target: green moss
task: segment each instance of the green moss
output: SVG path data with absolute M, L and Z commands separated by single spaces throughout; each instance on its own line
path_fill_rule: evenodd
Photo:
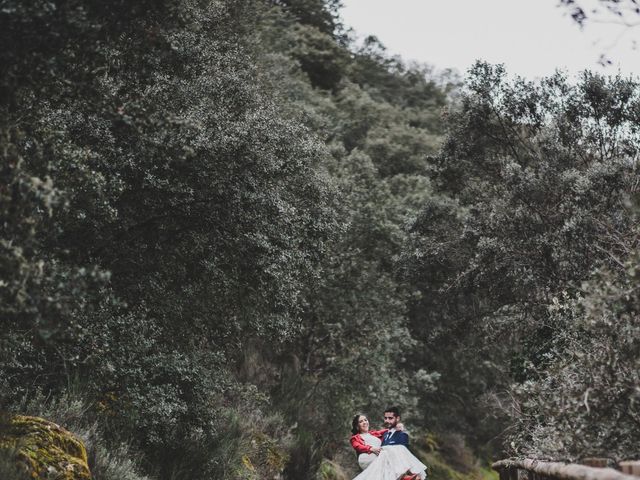
M 241 457 L 241 464 L 235 469 L 233 477 L 240 480 L 258 480 L 258 475 L 254 466 L 251 460 L 246 454 Z
M 479 469 L 482 476 L 482 480 L 499 480 L 499 473 L 491 468 L 488 464 L 487 467 Z
M 26 468 L 18 462 L 16 460 L 16 452 L 11 449 L 0 449 L 0 479 L 7 480 L 32 480 Z
M 275 440 L 261 432 L 256 432 L 253 437 L 252 442 L 257 448 L 255 449 L 254 456 L 255 460 L 263 466 L 265 467 L 268 472 L 278 473 L 283 470 L 289 458 L 287 452 Z
M 13 416 L 4 420 L 0 428 L 0 449 L 6 452 L 11 452 L 16 461 L 26 469 L 32 479 L 37 480 L 90 480 L 91 476 L 87 462 L 87 454 L 83 444 L 72 434 L 58 425 L 40 418 L 23 416 Z

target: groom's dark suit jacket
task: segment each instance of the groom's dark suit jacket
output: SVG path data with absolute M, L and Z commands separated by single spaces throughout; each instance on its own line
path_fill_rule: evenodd
M 391 436 L 390 433 L 392 432 L 387 431 L 384 435 L 382 439 L 382 446 L 393 445 L 403 445 L 408 447 L 409 443 L 409 436 L 406 432 L 402 431 L 395 431 Z

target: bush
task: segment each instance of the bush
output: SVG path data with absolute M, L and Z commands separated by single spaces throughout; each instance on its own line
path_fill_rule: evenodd
M 37 416 L 58 424 L 80 438 L 83 442 L 87 452 L 88 462 L 93 478 L 97 480 L 149 480 L 149 477 L 142 475 L 140 466 L 143 460 L 142 455 L 134 450 L 126 443 L 109 441 L 99 425 L 95 412 L 90 404 L 78 393 L 64 393 L 57 397 L 45 397 L 41 392 L 36 392 L 18 408 L 19 412 L 32 416 Z

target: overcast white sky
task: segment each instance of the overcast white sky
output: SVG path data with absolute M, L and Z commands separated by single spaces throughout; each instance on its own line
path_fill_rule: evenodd
M 629 30 L 617 25 L 591 23 L 583 31 L 577 27 L 563 9 L 557 7 L 559 0 L 343 0 L 344 6 L 341 13 L 344 23 L 355 30 L 358 37 L 363 38 L 368 35 L 376 35 L 392 54 L 399 54 L 405 59 L 429 63 L 439 69 L 454 68 L 464 74 L 477 58 L 494 63 L 504 63 L 508 72 L 531 78 L 552 74 L 558 66 L 573 75 L 586 68 L 597 71 L 614 74 L 620 69 L 624 74 L 640 75 L 640 50 L 632 50 L 632 39 L 640 37 L 640 26 Z M 598 65 L 600 54 L 606 51 L 615 62 L 614 66 L 605 68 Z M 589 4 L 595 0 L 582 0 Z

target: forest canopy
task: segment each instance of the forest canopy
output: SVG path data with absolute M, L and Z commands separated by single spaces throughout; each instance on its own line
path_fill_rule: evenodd
M 638 440 L 640 372 L 637 211 L 640 92 L 637 79 L 584 73 L 576 80 L 558 74 L 535 82 L 509 77 L 502 67 L 477 62 L 464 79 L 392 56 L 374 36 L 357 44 L 340 20 L 337 0 L 232 0 L 128 2 L 5 0 L 0 15 L 0 95 L 0 411 L 44 416 L 79 433 L 88 445 L 95 479 L 213 479 L 324 478 L 357 468 L 347 442 L 352 415 L 367 411 L 373 422 L 386 406 L 400 403 L 417 448 L 435 451 L 462 473 L 476 467 L 474 459 L 518 453 L 572 460 L 593 453 L 622 459 L 634 455 Z

